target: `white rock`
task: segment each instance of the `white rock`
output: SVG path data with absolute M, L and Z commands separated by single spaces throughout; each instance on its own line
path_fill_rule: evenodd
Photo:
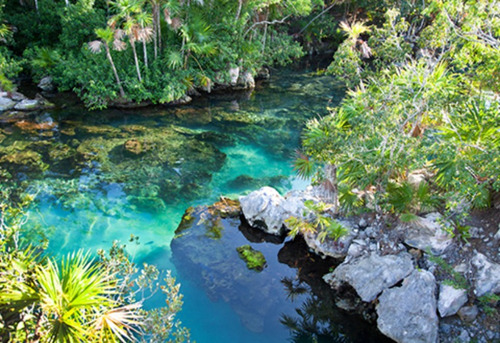
M 435 255 L 441 255 L 452 243 L 453 238 L 450 233 L 443 229 L 442 224 L 440 221 L 442 217 L 439 213 L 430 213 L 424 217 L 420 217 L 417 221 L 400 225 L 397 229 L 403 232 L 405 238 L 404 240 L 406 244 L 424 251 L 430 249 L 431 253 Z
M 53 91 L 54 89 L 52 77 L 49 76 L 43 77 L 37 86 L 41 89 L 48 92 Z
M 274 189 L 270 187 L 265 187 L 253 192 L 246 196 L 240 197 L 240 202 L 243 213 L 250 225 L 258 227 L 262 229 L 267 233 L 279 235 L 284 232 L 284 222 L 289 216 L 283 209 L 284 198 Z
M 410 274 L 414 269 L 411 257 L 408 253 L 401 253 L 397 255 L 390 255 L 380 256 L 374 252 L 352 260 L 349 262 L 340 264 L 333 272 L 324 276 L 324 280 L 328 283 L 335 289 L 345 283 L 352 286 L 363 301 L 370 302 L 374 300 L 383 291 L 396 284 Z
M 476 253 L 476 255 L 472 258 L 471 262 L 474 267 L 474 279 L 475 293 L 477 297 L 479 297 L 487 293 L 500 293 L 500 264 L 493 263 L 487 260 L 486 256 L 480 253 Z
M 0 112 L 3 111 L 5 111 L 14 108 L 14 107 L 16 104 L 16 102 L 9 98 L 5 97 L 0 97 Z
M 380 331 L 387 336 L 399 343 L 433 343 L 437 342 L 438 334 L 438 317 L 436 311 L 436 305 L 435 290 L 436 286 L 435 279 L 432 273 L 424 270 L 420 271 L 414 270 L 403 282 L 402 286 L 386 289 L 379 298 L 379 303 L 376 308 L 378 317 L 377 324 Z
M 39 101 L 37 100 L 33 100 L 25 99 L 15 105 L 14 109 L 24 111 L 35 110 L 39 108 Z
M 240 68 L 238 67 L 234 67 L 236 68 L 230 68 L 229 70 L 230 82 L 232 86 L 235 86 L 237 83 L 239 76 L 240 72 Z
M 339 223 L 343 225 L 348 231 L 347 234 L 336 241 L 328 240 L 324 240 L 322 243 L 318 238 L 318 233 L 305 233 L 303 236 L 305 241 L 309 248 L 313 251 L 318 255 L 326 257 L 326 256 L 331 257 L 336 259 L 340 259 L 346 257 L 350 246 L 352 241 L 357 235 L 352 226 L 349 222 L 339 220 Z
M 461 307 L 468 301 L 467 292 L 465 289 L 457 289 L 452 286 L 444 284 L 440 284 L 440 288 L 438 304 L 438 309 L 441 317 L 445 317 L 450 316 L 456 314 Z

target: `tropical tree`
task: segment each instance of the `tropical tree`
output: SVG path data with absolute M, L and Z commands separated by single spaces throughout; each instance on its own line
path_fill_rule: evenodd
M 149 26 L 152 22 L 152 17 L 148 12 L 141 11 L 136 15 L 136 19 L 139 26 L 140 26 L 140 30 L 138 34 L 138 40 L 142 42 L 143 46 L 143 55 L 144 61 L 146 68 L 148 68 L 148 64 L 147 49 L 146 44 L 151 41 L 151 39 L 153 36 L 153 29 Z
M 96 34 L 100 39 L 89 43 L 90 50 L 94 53 L 100 53 L 102 46 L 104 46 L 107 58 L 112 68 L 113 73 L 120 93 L 120 98 L 125 98 L 125 94 L 114 62 L 110 50 L 110 45 L 112 45 L 114 50 L 121 51 L 125 49 L 124 43 L 121 39 L 121 31 L 117 30 L 116 31 L 109 27 L 105 28 L 96 29 Z
M 140 82 L 142 82 L 142 78 L 137 53 L 135 43 L 140 40 L 141 34 L 141 28 L 134 16 L 141 12 L 141 3 L 136 0 L 119 0 L 112 3 L 116 13 L 108 22 L 109 26 L 115 29 L 121 28 L 127 36 L 129 40 L 129 43 L 132 49 L 137 75 Z

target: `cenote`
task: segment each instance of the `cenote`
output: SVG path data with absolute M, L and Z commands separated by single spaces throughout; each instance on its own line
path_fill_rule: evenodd
M 51 253 L 61 254 L 79 249 L 108 249 L 115 239 L 125 243 L 135 262 L 155 264 L 161 269 L 170 269 L 181 284 L 184 304 L 180 319 L 190 329 L 192 339 L 200 343 L 221 342 L 373 342 L 381 340 L 361 319 L 347 316 L 311 292 L 310 286 L 298 281 L 296 263 L 293 259 L 294 243 L 250 242 L 246 236 L 225 222 L 221 224 L 221 238 L 204 247 L 215 251 L 216 260 L 230 259 L 232 264 L 239 263 L 244 277 L 236 282 L 232 265 L 214 267 L 207 272 L 191 266 L 176 254 L 191 247 L 170 248 L 174 233 L 187 207 L 214 203 L 221 195 L 234 198 L 263 186 L 272 186 L 282 192 L 305 187 L 306 183 L 296 178 L 292 166 L 294 151 L 298 148 L 301 130 L 308 119 L 326 114 L 326 107 L 338 104 L 345 90 L 330 76 L 313 76 L 303 69 L 299 71 L 288 69 L 273 72 L 270 81 L 260 85 L 252 92 L 212 95 L 195 99 L 191 104 L 177 107 L 150 107 L 137 110 L 108 110 L 89 113 L 76 104 L 38 114 L 2 116 L 0 122 L 0 140 L 1 172 L 12 176 L 1 186 L 24 190 L 36 196 L 36 203 L 30 211 L 28 227 L 37 232 L 43 227 L 43 235 L 50 241 L 48 249 Z M 264 254 L 267 264 L 263 271 L 248 270 L 233 250 L 229 253 L 223 249 L 227 241 L 238 246 L 249 244 Z M 154 299 L 147 306 L 160 306 Z M 189 244 L 197 244 L 194 234 Z M 138 241 L 128 242 L 132 234 Z

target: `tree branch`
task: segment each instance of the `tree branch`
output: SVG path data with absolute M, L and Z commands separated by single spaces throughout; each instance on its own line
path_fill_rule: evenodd
M 282 19 L 278 20 L 266 21 L 268 20 L 262 21 L 260 21 L 255 23 L 249 28 L 247 30 L 244 34 L 243 37 L 244 37 L 253 29 L 257 26 L 260 25 L 269 24 L 267 25 L 282 24 L 292 15 L 288 15 Z

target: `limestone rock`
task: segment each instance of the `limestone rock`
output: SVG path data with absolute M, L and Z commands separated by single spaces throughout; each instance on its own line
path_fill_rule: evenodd
M 14 108 L 14 107 L 16 104 L 16 102 L 9 98 L 5 97 L 0 97 L 0 112 L 3 111 L 5 111 Z
M 237 82 L 235 89 L 251 89 L 255 88 L 255 80 L 251 73 L 248 71 L 243 71 L 245 72 L 240 72 Z
M 54 89 L 54 87 L 52 77 L 48 76 L 45 77 L 41 79 L 41 80 L 37 86 L 44 91 L 49 92 L 53 91 Z
M 16 110 L 25 111 L 35 110 L 39 109 L 39 101 L 35 99 L 36 100 L 33 100 L 25 99 L 16 104 L 14 107 Z
M 324 280 L 334 288 L 338 288 L 341 284 L 346 283 L 350 284 L 356 291 L 362 300 L 366 302 L 371 302 L 384 290 L 396 284 L 409 275 L 414 269 L 412 260 L 410 255 L 406 253 L 402 253 L 397 255 L 390 255 L 380 256 L 374 252 L 341 264 L 330 274 L 325 275 Z
M 476 296 L 479 297 L 487 293 L 500 293 L 500 264 L 493 263 L 487 260 L 486 256 L 478 252 L 471 260 L 472 264 L 475 268 L 475 279 L 474 283 Z
M 261 80 L 268 80 L 270 77 L 270 72 L 269 68 L 265 67 L 263 67 L 257 72 L 256 79 Z
M 287 194 L 286 198 L 282 197 L 274 188 L 268 187 L 264 187 L 245 196 L 240 198 L 241 205 L 243 213 L 250 225 L 263 229 L 265 232 L 277 235 L 281 235 L 285 231 L 286 227 L 285 220 L 291 217 L 296 217 L 306 219 L 312 219 L 307 215 L 303 216 L 305 208 L 304 201 L 308 200 L 319 201 L 311 192 L 291 192 Z
M 464 321 L 467 322 L 473 322 L 476 318 L 479 312 L 478 309 L 479 308 L 475 305 L 471 306 L 465 306 L 461 308 L 458 312 L 459 317 Z
M 421 342 L 432 343 L 437 342 L 438 332 L 438 318 L 436 312 L 436 300 L 435 295 L 436 283 L 433 274 L 425 270 L 421 271 L 414 270 L 403 282 L 402 286 L 385 290 L 379 298 L 379 303 L 376 309 L 378 315 L 377 324 L 380 331 L 387 336 L 399 343 L 414 343 Z
M 348 253 L 348 250 L 353 240 L 357 235 L 351 224 L 345 221 L 338 221 L 348 230 L 348 234 L 342 237 L 336 241 L 325 239 L 322 243 L 318 237 L 318 233 L 305 233 L 303 236 L 306 243 L 312 251 L 313 250 L 318 256 L 328 256 L 336 259 L 340 259 L 346 257 Z
M 442 217 L 439 213 L 430 213 L 424 217 L 420 217 L 418 221 L 401 225 L 398 229 L 399 230 L 404 232 L 405 239 L 405 243 L 412 247 L 424 250 L 430 249 L 432 254 L 436 255 L 440 255 L 452 244 L 452 236 L 442 228 L 442 223 L 439 222 Z
M 230 68 L 229 71 L 230 83 L 233 87 L 234 86 L 237 84 L 240 72 L 240 68 L 238 67 L 234 67 L 236 68 Z
M 244 215 L 250 225 L 261 228 L 266 232 L 272 234 L 279 235 L 284 232 L 284 222 L 289 216 L 283 208 L 284 199 L 275 189 L 268 187 L 264 187 L 260 189 L 240 198 L 241 207 Z
M 468 301 L 467 292 L 465 289 L 457 289 L 452 286 L 444 284 L 440 284 L 440 288 L 438 304 L 438 309 L 441 317 L 445 317 L 450 316 L 456 314 L 459 309 Z

